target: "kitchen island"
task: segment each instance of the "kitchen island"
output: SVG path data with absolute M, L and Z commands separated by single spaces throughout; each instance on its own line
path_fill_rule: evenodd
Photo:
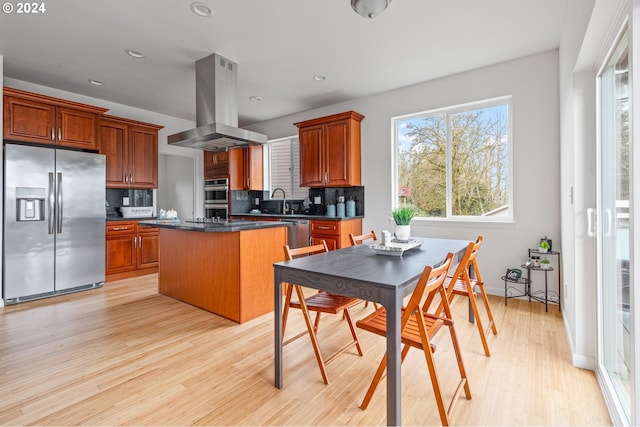
M 218 223 L 199 223 L 148 221 L 141 222 L 142 225 L 152 225 L 160 228 L 160 243 L 158 289 L 160 293 L 219 315 L 239 323 L 243 323 L 273 310 L 273 263 L 285 260 L 283 247 L 287 242 L 286 224 L 272 221 L 232 221 Z

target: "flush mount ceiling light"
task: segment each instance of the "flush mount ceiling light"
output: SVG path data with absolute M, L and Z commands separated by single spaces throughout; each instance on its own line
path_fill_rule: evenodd
M 146 57 L 145 56 L 145 54 L 139 51 L 132 49 L 126 49 L 125 52 L 130 56 L 134 58 L 138 58 L 138 59 Z
M 317 74 L 313 76 L 313 80 L 318 81 L 322 81 L 326 80 L 326 76 L 318 74 Z
M 210 17 L 213 13 L 213 12 L 205 3 L 199 2 L 194 2 L 190 4 L 190 8 L 193 13 L 199 16 L 204 17 Z
M 250 96 L 249 99 L 251 101 L 258 102 L 263 100 L 264 99 L 260 96 Z
M 391 0 L 351 0 L 351 6 L 355 12 L 366 18 L 372 19 L 384 12 L 391 2 Z
M 101 86 L 105 84 L 102 81 L 93 79 L 89 79 L 88 82 L 96 86 Z

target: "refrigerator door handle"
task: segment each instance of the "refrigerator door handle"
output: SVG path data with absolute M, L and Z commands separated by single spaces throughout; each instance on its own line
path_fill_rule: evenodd
M 57 233 L 62 233 L 63 207 L 63 203 L 62 180 L 62 173 L 58 171 L 57 176 L 57 204 L 58 208 L 57 223 Z
M 55 204 L 54 187 L 54 181 L 53 172 L 49 172 L 48 175 L 49 179 L 48 196 L 48 234 L 54 234 L 54 208 Z

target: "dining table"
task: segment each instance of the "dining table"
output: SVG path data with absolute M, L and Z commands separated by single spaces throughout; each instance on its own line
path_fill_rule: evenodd
M 465 240 L 426 238 L 411 238 L 411 242 L 419 242 L 419 246 L 404 252 L 399 256 L 391 252 L 374 250 L 371 244 L 364 244 L 299 258 L 274 264 L 274 305 L 275 387 L 283 389 L 283 338 L 282 333 L 283 283 L 291 283 L 328 292 L 349 296 L 381 304 L 387 310 L 387 334 L 386 338 L 387 364 L 387 425 L 401 425 L 401 312 L 404 298 L 412 293 L 419 278 L 426 266 L 436 266 L 442 263 L 450 252 L 454 254 L 453 264 L 458 264 L 471 241 Z

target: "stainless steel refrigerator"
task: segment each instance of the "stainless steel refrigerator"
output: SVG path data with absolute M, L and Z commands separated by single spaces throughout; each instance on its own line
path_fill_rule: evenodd
M 3 298 L 8 304 L 101 286 L 105 278 L 105 155 L 66 150 L 9 144 L 5 144 L 4 152 L 5 166 L 4 171 Z

